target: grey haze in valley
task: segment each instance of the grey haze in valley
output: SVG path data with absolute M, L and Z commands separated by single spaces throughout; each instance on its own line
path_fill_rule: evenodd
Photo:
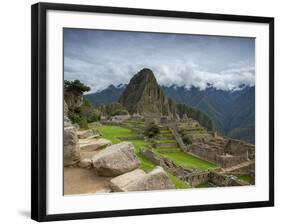
M 237 90 L 244 86 L 255 86 L 255 39 L 242 37 L 229 37 L 175 34 L 167 34 L 136 32 L 110 31 L 64 28 L 64 79 L 69 80 L 78 79 L 91 87 L 91 92 L 102 90 L 111 84 L 116 85 L 123 83 L 128 83 L 131 78 L 135 74 L 141 69 L 146 67 L 152 69 L 160 85 L 170 86 L 174 84 L 188 88 L 194 86 L 203 90 L 210 85 L 217 89 L 226 90 Z

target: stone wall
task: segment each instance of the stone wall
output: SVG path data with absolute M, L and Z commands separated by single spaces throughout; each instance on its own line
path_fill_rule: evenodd
M 160 142 L 162 143 L 158 143 L 152 144 L 155 146 L 153 147 L 160 148 L 177 148 L 178 146 L 179 145 L 175 142 Z
M 148 149 L 141 149 L 140 152 L 143 155 L 152 162 L 156 165 L 163 167 L 163 169 L 172 174 L 176 176 L 180 179 L 184 181 L 186 180 L 186 176 L 188 176 L 193 171 L 190 169 L 188 169 L 177 165 L 171 161 L 163 157 L 161 157 L 155 154 L 152 150 Z
M 189 146 L 189 152 L 201 158 L 203 158 L 203 159 L 208 161 L 211 162 L 215 163 L 216 161 L 217 151 L 213 151 L 209 150 L 208 151 L 204 148 L 198 145 L 194 145 L 196 144 Z
M 239 164 L 247 161 L 247 158 L 245 154 L 240 156 L 223 155 L 217 155 L 216 158 L 216 163 L 220 164 L 221 167 L 225 168 L 235 166 Z
M 172 122 L 165 124 L 167 125 L 169 129 L 172 133 L 175 139 L 178 144 L 178 145 L 182 151 L 186 152 L 188 151 L 187 147 L 184 143 L 180 135 L 177 130 L 176 123 Z
M 249 165 L 239 167 L 238 165 L 237 169 L 232 169 L 232 170 L 228 172 L 224 172 L 227 174 L 239 176 L 240 175 L 253 175 L 255 172 L 255 162 L 252 162 L 248 164 Z
M 227 175 L 225 174 L 219 173 L 219 169 L 217 170 L 211 170 L 199 172 L 194 172 L 193 170 L 182 167 L 177 165 L 171 161 L 163 157 L 161 157 L 155 154 L 152 150 L 148 149 L 141 149 L 140 151 L 143 156 L 144 154 L 144 156 L 155 164 L 160 166 L 169 173 L 170 173 L 175 176 L 176 176 L 181 180 L 188 183 L 190 186 L 195 187 L 201 184 L 208 182 L 210 182 L 218 186 L 241 186 L 246 185 L 246 184 L 240 181 L 235 177 L 231 175 Z
M 225 153 L 235 156 L 245 155 L 247 159 L 248 155 L 248 151 L 246 147 L 244 147 L 245 145 L 245 143 L 241 141 L 232 139 L 229 139 L 229 140 L 226 145 L 224 151 Z
M 210 162 L 216 163 L 225 168 L 238 165 L 239 164 L 245 162 L 249 160 L 254 160 L 255 156 L 255 149 L 254 145 L 248 144 L 242 141 L 232 139 L 226 140 L 218 140 L 214 139 L 207 142 L 201 143 L 195 143 L 188 147 L 189 152 L 201 158 Z
M 239 186 L 248 185 L 238 180 L 236 177 L 229 175 L 222 174 L 214 171 L 211 171 L 210 174 L 210 182 L 211 182 L 216 185 L 221 187 L 226 186 Z
M 206 171 L 204 172 L 198 172 L 189 174 L 186 178 L 186 182 L 187 182 L 192 186 L 194 187 L 207 182 L 210 180 L 210 171 Z
M 209 171 L 201 172 L 193 172 L 193 170 L 182 167 L 163 157 L 161 157 L 155 154 L 152 150 L 146 149 L 142 149 L 141 152 L 145 157 L 151 161 L 156 165 L 158 165 L 162 167 L 168 172 L 175 176 L 176 176 L 183 181 L 188 183 L 189 185 L 194 187 L 198 185 L 209 181 L 210 177 L 210 173 Z

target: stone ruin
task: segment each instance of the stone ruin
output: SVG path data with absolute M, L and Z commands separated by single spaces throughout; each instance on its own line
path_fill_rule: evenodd
M 189 117 L 188 117 L 185 113 L 180 121 L 188 124 L 189 126 L 195 128 L 193 127 L 197 127 L 200 126 L 199 122 L 195 120 L 194 119 Z
M 131 115 L 117 115 L 110 117 L 102 116 L 100 122 L 106 124 L 121 124 L 127 120 L 131 118 Z
M 155 154 L 153 150 L 147 149 L 141 149 L 140 153 L 155 164 L 159 166 L 163 167 L 163 169 L 175 176 L 176 176 L 181 180 L 189 184 L 190 186 L 195 187 L 201 184 L 208 182 L 213 184 L 216 186 L 241 186 L 246 184 L 238 180 L 235 176 L 221 172 L 220 168 L 204 171 L 197 171 L 184 167 L 177 165 L 173 162 L 166 158 Z
M 208 141 L 204 142 L 196 142 L 188 147 L 188 152 L 193 154 L 205 160 L 215 163 L 219 164 L 221 167 L 225 168 L 235 166 L 242 163 L 252 160 L 254 160 L 254 149 L 255 149 L 254 145 L 249 144 L 239 140 L 231 139 L 217 138 L 213 138 Z

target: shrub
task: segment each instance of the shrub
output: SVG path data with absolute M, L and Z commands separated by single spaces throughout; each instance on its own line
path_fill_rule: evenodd
M 119 110 L 113 112 L 115 113 L 112 113 L 112 116 L 119 115 L 128 115 L 129 114 L 127 110 L 123 109 Z
M 99 110 L 93 108 L 90 104 L 85 98 L 79 112 L 80 116 L 85 118 L 89 123 L 94 122 L 100 120 L 100 118 L 101 114 Z
M 86 119 L 78 114 L 72 111 L 69 111 L 68 116 L 72 123 L 74 123 L 78 124 L 81 129 L 88 129 L 88 123 Z
M 186 135 L 182 138 L 183 140 L 183 142 L 187 145 L 191 145 L 192 144 L 192 140 Z
M 65 91 L 81 93 L 85 92 L 90 91 L 90 87 L 87 86 L 82 83 L 78 80 L 71 81 L 65 80 L 64 83 L 64 89 Z
M 160 133 L 160 130 L 158 125 L 152 122 L 153 123 L 147 124 L 149 125 L 145 128 L 144 135 L 150 138 L 152 138 L 156 136 L 156 135 Z

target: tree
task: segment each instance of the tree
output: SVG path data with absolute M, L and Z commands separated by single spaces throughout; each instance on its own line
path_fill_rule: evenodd
M 158 125 L 153 122 L 149 123 L 147 127 L 146 127 L 144 131 L 144 135 L 150 138 L 152 138 L 156 136 L 156 135 L 160 133 L 160 130 Z
M 185 135 L 182 139 L 185 144 L 187 145 L 191 145 L 192 144 L 192 140 L 188 137 L 190 136 Z
M 65 80 L 64 81 L 64 90 L 68 92 L 75 92 L 80 94 L 86 92 L 90 91 L 90 87 L 87 86 L 82 83 L 78 80 L 71 81 Z

